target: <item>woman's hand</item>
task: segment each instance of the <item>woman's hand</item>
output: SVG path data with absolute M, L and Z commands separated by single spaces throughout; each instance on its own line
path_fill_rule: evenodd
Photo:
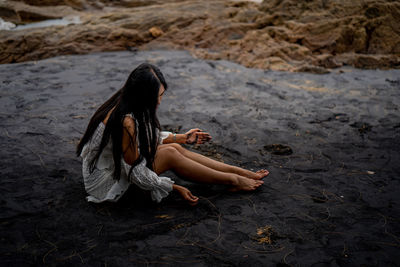
M 197 204 L 199 199 L 199 198 L 193 195 L 192 194 L 187 188 L 182 186 L 176 185 L 174 183 L 173 188 L 173 189 L 177 191 L 181 196 L 184 200 L 188 201 L 188 204 L 193 206 Z
M 210 141 L 212 137 L 211 137 L 209 133 L 202 132 L 202 130 L 195 128 L 196 129 L 192 129 L 185 133 L 186 139 L 186 144 L 202 144 L 205 142 Z

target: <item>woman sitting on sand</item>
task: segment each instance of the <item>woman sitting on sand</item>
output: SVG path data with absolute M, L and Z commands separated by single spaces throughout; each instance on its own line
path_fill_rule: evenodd
M 190 204 L 196 204 L 199 200 L 187 188 L 175 184 L 170 178 L 158 175 L 170 169 L 183 178 L 205 183 L 230 185 L 233 191 L 243 190 L 247 191 L 254 190 L 264 183 L 260 179 L 268 175 L 268 171 L 264 170 L 254 172 L 219 162 L 185 149 L 180 144 L 201 144 L 211 139 L 210 135 L 198 129 L 193 129 L 184 134 L 178 134 L 160 131 L 160 126 L 156 113 L 157 108 L 167 87 L 166 81 L 158 68 L 150 64 L 145 63 L 137 67 L 129 76 L 124 86 L 102 105 L 95 113 L 91 119 L 84 135 L 77 147 L 77 155 L 83 157 L 83 175 L 85 187 L 88 194 L 87 200 L 92 202 L 117 201 L 124 193 L 132 183 L 145 190 L 150 190 L 152 199 L 158 202 L 174 189 Z

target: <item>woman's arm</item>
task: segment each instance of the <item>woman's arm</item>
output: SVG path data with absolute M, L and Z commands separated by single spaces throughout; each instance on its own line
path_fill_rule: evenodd
M 186 142 L 186 138 L 185 134 L 179 134 L 171 133 L 164 139 L 163 140 L 162 144 L 176 143 L 185 144 Z
M 138 159 L 139 153 L 135 135 L 136 127 L 134 119 L 126 115 L 123 122 L 123 132 L 122 141 L 123 157 L 121 161 L 124 172 L 127 176 L 128 181 L 137 185 L 142 189 L 151 191 L 151 196 L 154 201 L 159 202 L 173 190 L 173 186 L 174 182 L 170 178 L 159 176 L 153 171 L 146 166 L 146 160 L 144 159 L 132 168 L 132 164 Z
M 159 176 L 153 171 L 146 166 L 146 159 L 144 159 L 139 163 L 133 167 L 124 161 L 126 160 L 121 159 L 122 165 L 124 169 L 124 173 L 130 176 L 127 176 L 127 180 L 131 183 L 135 184 L 139 187 L 144 190 L 149 190 L 153 201 L 159 202 L 169 194 L 173 189 L 174 181 L 167 177 Z
M 197 129 L 192 129 L 187 132 L 184 134 L 169 134 L 167 138 L 163 139 L 163 144 L 173 143 L 188 144 L 202 144 L 205 142 L 210 141 L 212 137 L 211 137 L 209 133 L 203 132 L 200 129 L 196 128 Z
M 184 199 L 187 201 L 188 201 L 189 205 L 196 205 L 198 202 L 199 198 L 193 195 L 192 194 L 187 188 L 179 185 L 174 184 L 173 186 L 173 190 L 176 190 L 182 197 Z
M 145 160 L 134 167 L 128 178 L 130 182 L 134 183 L 144 190 L 150 190 L 152 199 L 155 201 L 160 202 L 162 198 L 166 197 L 171 190 L 176 190 L 181 196 L 184 199 L 191 205 L 196 205 L 198 201 L 198 197 L 193 196 L 189 190 L 183 186 L 175 185 L 171 179 L 167 177 L 161 177 L 151 170 L 146 167 L 146 161 Z M 133 118 L 126 116 L 123 122 L 123 136 L 122 141 L 123 157 L 122 164 L 125 170 L 127 175 L 131 169 L 131 165 L 136 161 L 139 156 L 139 154 L 136 140 L 133 139 L 135 135 L 136 127 Z M 187 141 L 187 134 L 179 134 L 179 142 Z M 164 142 L 172 137 L 173 142 L 175 138 L 173 134 L 170 134 L 164 141 Z
M 125 162 L 131 165 L 136 161 L 139 156 L 137 144 L 136 139 L 136 128 L 135 124 L 134 119 L 129 116 L 125 116 L 123 123 L 122 149 L 123 155 Z

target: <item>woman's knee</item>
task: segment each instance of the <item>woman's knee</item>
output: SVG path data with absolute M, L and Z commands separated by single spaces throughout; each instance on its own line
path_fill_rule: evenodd
M 171 168 L 173 169 L 178 167 L 184 161 L 185 157 L 185 156 L 180 153 L 174 146 L 168 146 L 170 147 L 165 147 L 162 151 L 162 157 L 164 158 L 166 165 L 169 169 Z
M 176 158 L 182 156 L 181 154 L 175 146 L 167 146 L 160 150 L 159 154 L 160 153 L 161 153 L 163 157 L 170 158 Z
M 178 151 L 179 152 L 183 154 L 185 151 L 185 150 L 181 145 L 176 143 L 171 143 L 173 144 L 168 144 L 168 146 L 172 147 Z

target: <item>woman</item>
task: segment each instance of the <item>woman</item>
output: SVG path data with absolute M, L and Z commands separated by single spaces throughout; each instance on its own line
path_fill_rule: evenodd
M 169 169 L 184 178 L 199 182 L 230 185 L 232 191 L 243 190 L 247 191 L 256 189 L 263 183 L 260 179 L 269 174 L 267 170 L 262 170 L 255 173 L 244 169 L 218 162 L 196 153 L 184 149 L 180 144 L 201 144 L 211 139 L 210 135 L 198 129 L 193 129 L 184 134 L 175 134 L 168 132 L 160 132 L 160 125 L 156 115 L 157 108 L 167 87 L 166 81 L 158 68 L 150 64 L 145 63 L 137 67 L 129 76 L 124 86 L 118 91 L 97 110 L 91 119 L 84 135 L 77 147 L 77 155 L 83 157 L 83 175 L 85 187 L 88 194 L 87 200 L 92 202 L 117 201 L 124 193 L 132 183 L 145 190 L 149 190 L 154 201 L 160 202 L 170 191 L 175 190 L 190 204 L 196 204 L 199 200 L 187 188 L 175 184 L 169 177 L 158 176 Z

